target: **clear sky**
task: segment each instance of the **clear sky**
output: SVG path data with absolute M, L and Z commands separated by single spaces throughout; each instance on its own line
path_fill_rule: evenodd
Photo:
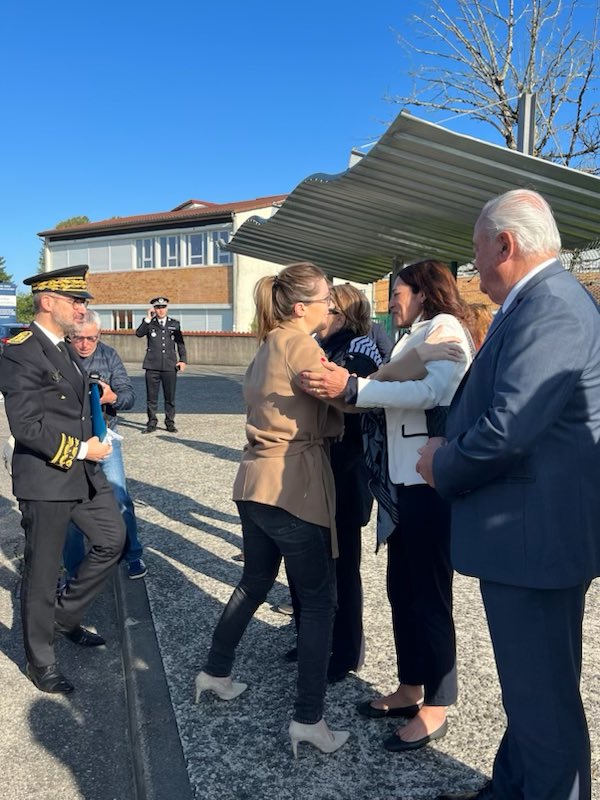
M 347 167 L 350 150 L 378 138 L 400 109 L 385 100 L 386 95 L 409 91 L 408 66 L 393 30 L 405 31 L 409 15 L 423 6 L 412 0 L 373 0 L 365 4 L 343 0 L 306 0 L 302 2 L 181 0 L 105 0 L 101 3 L 3 0 L 0 10 L 0 252 L 16 282 L 36 272 L 40 241 L 35 234 L 70 216 L 86 215 L 93 220 L 168 210 L 190 198 L 224 202 L 288 192 L 311 172 L 340 172 Z M 474 133 L 465 118 L 447 126 L 458 132 Z

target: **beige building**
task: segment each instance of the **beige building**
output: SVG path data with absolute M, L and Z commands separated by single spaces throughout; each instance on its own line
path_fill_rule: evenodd
M 237 202 L 219 204 L 198 200 L 190 200 L 169 211 L 128 217 L 119 217 L 72 227 L 46 230 L 37 234 L 44 239 L 46 269 L 51 270 L 78 264 L 89 264 L 90 270 L 88 277 L 90 290 L 94 296 L 93 307 L 100 314 L 103 329 L 126 330 L 135 329 L 145 315 L 150 299 L 162 295 L 170 299 L 170 315 L 179 320 L 185 331 L 249 331 L 254 313 L 252 292 L 258 278 L 277 271 L 277 265 L 251 257 L 230 253 L 225 247 L 240 226 L 254 215 L 267 219 L 274 215 L 287 195 L 276 195 Z

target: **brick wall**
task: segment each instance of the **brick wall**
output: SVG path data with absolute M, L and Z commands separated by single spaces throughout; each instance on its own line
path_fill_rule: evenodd
M 600 304 L 600 271 L 592 272 L 578 272 L 576 271 L 573 273 L 594 297 L 596 301 Z
M 228 266 L 213 266 L 211 267 L 167 268 L 108 273 L 88 273 L 88 284 L 90 292 L 94 297 L 94 304 L 138 304 L 147 305 L 150 299 L 162 295 L 168 298 L 171 304 L 192 303 L 228 304 L 232 302 L 232 268 Z
M 374 290 L 373 294 L 374 300 L 374 304 L 373 313 L 380 314 L 384 314 L 388 312 L 389 296 L 389 278 L 378 280 L 374 285 Z

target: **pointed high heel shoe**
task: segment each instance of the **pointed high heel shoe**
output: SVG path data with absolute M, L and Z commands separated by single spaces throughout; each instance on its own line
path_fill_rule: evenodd
M 324 753 L 330 754 L 342 747 L 346 742 L 350 735 L 350 731 L 331 731 L 328 727 L 323 717 L 317 724 L 305 724 L 292 720 L 289 727 L 289 731 L 294 757 L 297 758 L 297 747 L 299 742 L 306 742 L 311 744 Z
M 228 701 L 233 700 L 244 692 L 247 688 L 247 684 L 239 682 L 233 682 L 231 676 L 223 677 L 216 677 L 202 671 L 196 676 L 195 687 L 196 691 L 195 698 L 196 705 L 199 701 L 200 696 L 203 691 L 210 691 L 217 695 L 220 699 Z

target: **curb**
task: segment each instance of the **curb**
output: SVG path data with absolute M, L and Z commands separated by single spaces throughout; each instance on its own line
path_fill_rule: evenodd
M 144 579 L 129 581 L 122 569 L 118 567 L 113 583 L 117 605 L 122 644 L 123 664 L 128 711 L 131 752 L 137 800 L 165 800 L 170 797 L 179 800 L 192 800 L 193 796 L 154 625 Z

